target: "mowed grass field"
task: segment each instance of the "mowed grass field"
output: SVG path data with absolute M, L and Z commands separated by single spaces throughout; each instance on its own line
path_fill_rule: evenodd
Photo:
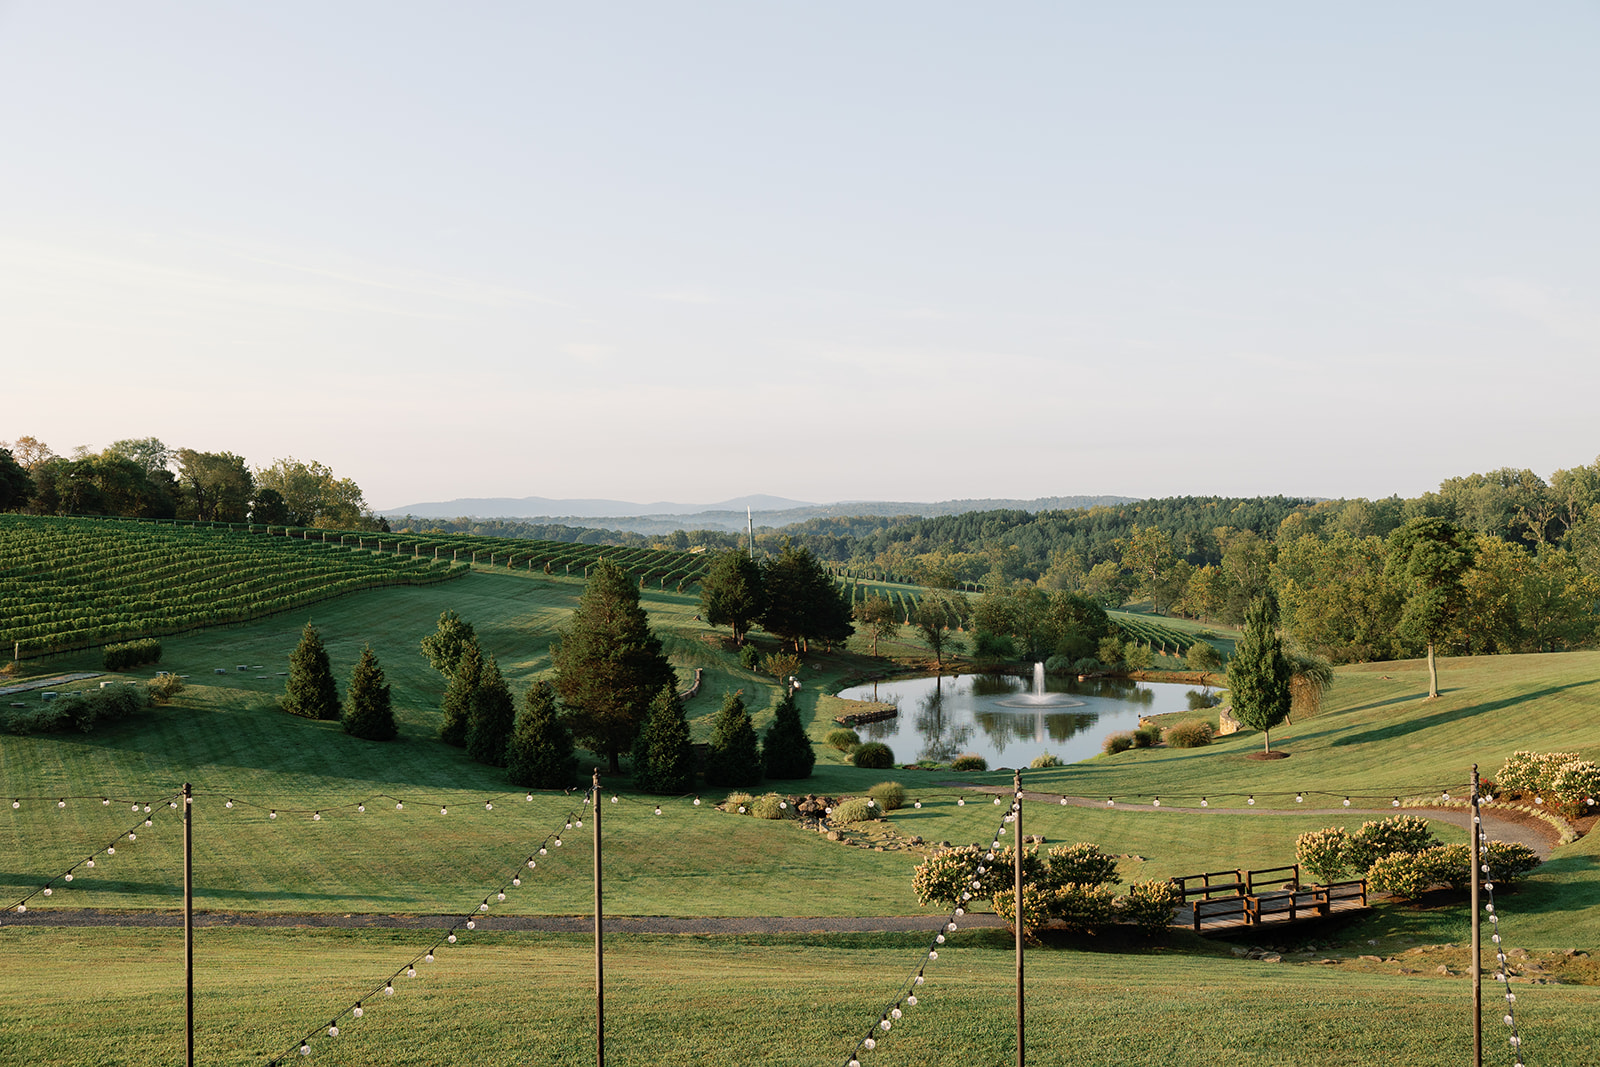
M 16 899 L 133 827 L 139 835 L 29 911 L 66 908 L 174 910 L 180 905 L 181 849 L 177 811 L 157 806 L 186 780 L 194 783 L 197 908 L 217 911 L 463 913 L 505 884 L 514 869 L 526 882 L 495 904 L 484 930 L 314 1054 L 317 1063 L 457 1063 L 478 1057 L 518 1062 L 584 1062 L 591 1055 L 588 940 L 493 931 L 492 914 L 584 914 L 591 906 L 589 827 L 564 829 L 582 797 L 539 792 L 531 802 L 494 770 L 434 741 L 442 682 L 418 651 L 440 611 L 449 607 L 474 623 L 516 688 L 549 668 L 549 640 L 581 592 L 581 583 L 484 572 L 438 587 L 372 591 L 252 624 L 165 640 L 162 667 L 190 675 L 190 689 L 170 706 L 89 736 L 0 737 L 0 895 Z M 1600 653 L 1489 658 L 1441 663 L 1442 697 L 1426 700 L 1421 663 L 1387 663 L 1341 669 L 1321 715 L 1273 731 L 1288 760 L 1249 760 L 1258 734 L 1222 739 L 1208 749 L 1142 750 L 1024 775 L 1030 792 L 1117 799 L 1113 807 L 1028 803 L 1024 830 L 1055 841 L 1093 841 L 1121 856 L 1125 880 L 1292 862 L 1295 834 L 1390 814 L 1389 797 L 1463 784 L 1473 760 L 1490 775 L 1519 748 L 1600 752 Z M 1353 965 L 1278 964 L 1180 950 L 1134 953 L 1047 948 L 1029 954 L 1030 1060 L 1037 1063 L 1460 1063 L 1466 1038 L 1465 982 Z M 887 936 L 615 938 L 608 1059 L 615 1063 L 840 1063 L 913 968 L 926 939 Z M 625 778 L 603 800 L 607 910 L 613 914 L 686 916 L 917 914 L 909 874 L 920 856 L 830 842 L 793 824 L 762 821 L 629 792 Z M 0 926 L 0 1063 L 148 1063 L 181 1054 L 181 932 Z M 395 931 L 203 930 L 200 980 L 203 1062 L 259 1064 L 415 952 L 424 933 Z M 1009 1063 L 1011 959 L 998 935 L 963 931 L 937 963 L 937 992 L 873 1055 L 875 1063 Z M 308 613 L 324 635 L 341 679 L 366 642 L 378 653 L 394 690 L 403 739 L 385 745 L 346 737 L 338 726 L 283 715 L 275 706 L 284 669 Z M 803 783 L 768 783 L 764 789 L 856 793 L 892 776 L 924 805 L 893 813 L 887 827 L 931 842 L 987 840 L 1001 814 L 969 784 L 1006 785 L 1011 774 L 857 770 L 820 746 L 817 775 Z M 1534 951 L 1593 949 L 1600 928 L 1600 857 L 1591 837 L 1557 849 L 1554 858 L 1502 902 L 1507 943 Z M 740 688 L 763 728 L 777 693 L 702 626 L 694 597 L 645 593 L 644 602 L 684 681 L 705 669 L 702 694 L 688 704 L 697 738 L 706 737 L 723 692 Z M 1519 987 L 1530 1063 L 1595 1063 L 1595 988 Z M 1322 951 L 1344 959 L 1462 941 L 1466 908 L 1379 907 L 1371 917 L 1317 935 Z M 831 728 L 828 683 L 874 664 L 855 654 L 808 657 L 801 698 L 814 739 Z M 92 654 L 51 661 L 60 670 L 97 668 Z M 534 873 L 519 866 L 542 843 L 549 851 Z
M 215 1065 L 261 1064 L 286 1053 L 285 1062 L 443 1066 L 470 1062 L 572 1064 L 595 1062 L 592 941 L 580 935 L 485 935 L 442 951 L 413 978 L 397 977 L 394 996 L 371 995 L 396 965 L 432 944 L 416 931 L 206 930 L 197 938 L 197 1062 Z M 1279 1067 L 1283 1065 L 1452 1067 L 1471 1060 L 1470 1002 L 1465 981 L 1145 952 L 1115 954 L 1059 948 L 1028 955 L 1027 1046 L 1030 1064 L 1111 1067 Z M 831 937 L 633 937 L 611 941 L 606 956 L 606 1061 L 619 1067 L 679 1064 L 784 1067 L 844 1063 L 860 1038 L 906 989 L 927 941 L 909 935 L 835 935 Z M 181 1062 L 183 1050 L 182 949 L 178 930 L 2 930 L 8 963 L 0 972 L 0 1062 L 48 1067 Z M 918 1001 L 862 1062 L 889 1067 L 1015 1063 L 1014 960 L 1003 931 L 958 933 L 929 966 Z M 1589 1066 L 1600 1043 L 1600 988 L 1523 986 L 1517 1010 L 1528 1063 Z M 1494 996 L 1485 997 L 1485 1063 L 1510 1063 Z M 306 1061 L 296 1051 L 301 1035 L 326 1026 L 337 1012 L 341 1035 L 316 1034 Z M 364 996 L 365 1017 L 354 1021 L 346 1009 Z

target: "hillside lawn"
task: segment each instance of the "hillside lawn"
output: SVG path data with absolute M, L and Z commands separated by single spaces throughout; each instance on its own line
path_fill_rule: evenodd
M 499 909 L 524 914 L 583 914 L 590 906 L 588 829 L 564 831 L 581 798 L 510 790 L 501 773 L 433 740 L 443 685 L 416 647 L 446 607 L 472 621 L 518 691 L 549 666 L 550 637 L 582 591 L 579 583 L 480 570 L 445 586 L 370 591 L 255 623 L 166 639 L 162 668 L 190 675 L 190 688 L 170 706 L 94 735 L 0 736 L 0 796 L 29 798 L 18 812 L 0 804 L 0 897 L 10 902 L 136 825 L 140 837 L 29 910 L 76 907 L 172 910 L 181 904 L 178 813 L 157 807 L 147 830 L 129 804 L 161 801 L 189 780 L 196 790 L 196 908 L 227 911 L 461 913 L 495 890 L 553 832 L 566 837 Z M 1058 842 L 1090 840 L 1121 856 L 1125 880 L 1292 862 L 1296 833 L 1393 814 L 1387 798 L 1461 789 L 1475 760 L 1489 777 L 1516 748 L 1572 750 L 1600 759 L 1600 652 L 1441 661 L 1442 697 L 1428 702 L 1424 665 L 1412 661 L 1341 668 L 1322 714 L 1272 732 L 1288 760 L 1253 761 L 1260 737 L 1249 732 L 1197 750 L 1141 749 L 1064 768 L 1023 771 L 1029 792 L 1118 799 L 1114 808 L 1027 804 L 1024 830 Z M 1209 1064 L 1226 1048 L 1231 1063 L 1459 1063 L 1465 983 L 1366 970 L 1353 958 L 1466 939 L 1466 908 L 1390 906 L 1318 937 L 1319 951 L 1348 961 L 1338 966 L 1270 965 L 1204 955 L 1031 952 L 1030 1007 L 1039 1048 L 1066 1041 L 1072 1056 L 1039 1062 Z M 617 942 L 613 1062 L 839 1062 L 915 962 L 918 938 L 629 938 Z M 608 912 L 641 915 L 893 915 L 918 913 L 909 882 L 918 853 L 832 843 L 797 826 L 713 811 L 721 791 L 706 791 L 703 804 L 633 795 L 622 780 L 604 815 Z M 181 938 L 172 931 L 0 928 L 0 993 L 38 1012 L 0 1011 L 0 1045 L 27 1063 L 145 1062 L 170 1056 Z M 406 1001 L 405 1027 L 378 1025 L 379 1009 L 351 1028 L 347 1062 L 445 1063 L 513 1053 L 513 1039 L 529 1058 L 572 1061 L 585 1051 L 585 939 L 495 933 L 453 977 Z M 209 930 L 203 935 L 226 982 L 202 981 L 215 1062 L 260 1062 L 333 1009 L 352 984 L 388 973 L 413 932 Z M 1008 1059 L 1010 955 L 975 930 L 978 951 L 945 953 L 954 976 L 927 1031 L 909 1025 L 885 1042 L 874 1063 L 1002 1062 Z M 373 645 L 393 686 L 402 740 L 376 745 L 276 710 L 288 656 L 309 613 L 321 631 L 343 683 L 364 642 Z M 896 812 L 878 830 L 964 844 L 989 837 L 1001 811 L 981 796 L 957 806 L 965 785 L 1005 786 L 1011 774 L 857 770 L 820 743 L 815 777 L 761 788 L 842 795 L 892 777 L 925 805 Z M 1594 948 L 1600 921 L 1600 849 L 1587 837 L 1563 847 L 1504 903 L 1507 943 L 1537 952 Z M 696 620 L 695 597 L 646 592 L 644 602 L 684 681 L 704 667 L 703 692 L 688 704 L 697 738 L 704 739 L 723 692 L 741 688 L 764 729 L 777 691 Z M 1524 1029 L 1540 1063 L 1582 1062 L 1596 1044 L 1594 989 L 1540 987 L 1523 995 Z M 808 656 L 800 707 L 819 742 L 842 703 L 821 691 L 879 668 L 852 642 L 852 652 Z M 92 653 L 30 665 L 54 671 L 98 668 Z M 485 996 L 485 984 L 516 975 L 519 997 Z M 660 973 L 695 973 L 696 982 L 659 982 Z M 1463 831 L 1439 824 L 1440 838 L 1461 841 Z M 679 1042 L 664 1054 L 645 1034 Z

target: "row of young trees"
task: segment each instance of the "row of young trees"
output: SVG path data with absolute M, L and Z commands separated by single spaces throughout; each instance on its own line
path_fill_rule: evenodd
M 168 447 L 156 437 L 118 440 L 97 454 L 81 447 L 65 458 L 30 435 L 0 446 L 0 511 L 24 510 L 45 515 L 104 515 L 134 518 L 195 520 L 354 529 L 388 529 L 384 520 L 370 513 L 360 487 L 350 478 L 339 478 L 324 464 L 287 458 L 253 470 L 237 454 Z

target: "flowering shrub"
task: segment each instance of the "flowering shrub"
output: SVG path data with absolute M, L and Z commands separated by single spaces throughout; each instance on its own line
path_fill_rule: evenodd
M 1496 884 L 1511 884 L 1541 864 L 1541 858 L 1528 846 L 1512 842 L 1490 841 L 1485 844 L 1481 854 L 1483 863 L 1490 867 L 1488 877 Z
M 1114 884 L 1120 882 L 1115 857 L 1103 853 L 1098 845 L 1088 842 L 1080 842 L 1069 846 L 1057 846 L 1049 849 L 1047 855 L 1047 870 L 1050 883 L 1056 886 L 1072 883 L 1091 885 Z
M 1369 888 L 1388 893 L 1406 899 L 1413 899 L 1423 894 L 1434 884 L 1432 865 L 1425 853 L 1393 852 L 1377 858 L 1368 869 L 1367 877 Z
M 1117 908 L 1122 921 L 1130 923 L 1147 933 L 1156 933 L 1171 925 L 1179 902 L 1178 890 L 1169 880 L 1152 880 L 1129 884 L 1127 895 L 1117 900 Z
M 1600 801 L 1600 767 L 1591 761 L 1573 760 L 1559 767 L 1551 778 L 1550 791 L 1565 810 L 1572 815 L 1591 814 L 1596 801 Z
M 1092 932 L 1116 922 L 1117 905 L 1114 891 L 1110 886 L 1067 883 L 1054 890 L 1050 908 L 1051 915 L 1071 931 Z
M 1369 870 L 1378 859 L 1397 853 L 1412 853 L 1419 852 L 1438 844 L 1425 819 L 1411 815 L 1401 815 L 1380 820 L 1365 822 L 1357 832 L 1349 836 L 1345 857 L 1348 867 L 1358 871 Z
M 1296 838 L 1296 858 L 1299 865 L 1324 883 L 1332 882 L 1348 872 L 1349 864 L 1347 856 L 1349 849 L 1349 836 L 1342 826 L 1303 833 Z
M 1056 902 L 1054 893 L 1043 888 L 1025 881 L 1023 887 L 1023 909 L 1024 937 L 1053 920 Z M 992 898 L 992 904 L 997 915 L 1001 917 L 1011 929 L 1015 931 L 1015 891 L 1011 888 L 997 892 Z
M 1061 759 L 1053 754 L 1045 752 L 1033 759 L 1030 763 L 1030 768 L 1039 769 L 1057 767 L 1062 765 Z
M 1523 750 L 1514 752 L 1495 776 L 1496 785 L 1506 794 L 1539 795 L 1553 788 L 1555 776 L 1564 765 L 1580 762 L 1576 753 L 1541 753 Z

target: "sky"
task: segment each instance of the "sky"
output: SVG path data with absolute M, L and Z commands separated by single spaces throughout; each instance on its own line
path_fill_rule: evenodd
M 0 0 L 0 441 L 31 434 L 60 452 L 152 435 L 175 447 L 321 462 L 359 483 L 376 509 L 461 497 L 532 495 L 705 503 L 757 492 L 810 501 L 1190 495 L 1415 496 L 1449 477 L 1511 466 L 1548 474 L 1595 460 L 1600 377 L 1599 8 L 1588 2 L 1395 4 L 788 2 L 188 2 Z

